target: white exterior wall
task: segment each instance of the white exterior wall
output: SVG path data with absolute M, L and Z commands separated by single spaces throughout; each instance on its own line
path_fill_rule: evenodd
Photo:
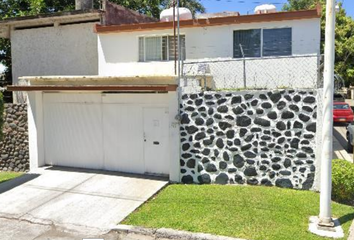
M 26 76 L 61 75 L 98 75 L 97 37 L 93 30 L 94 23 L 77 24 L 51 27 L 20 30 L 11 30 L 12 56 L 13 84 L 18 84 L 18 77 Z
M 186 35 L 186 55 L 187 61 L 191 61 L 199 59 L 219 58 L 230 59 L 233 55 L 233 30 L 264 28 L 277 28 L 292 27 L 293 55 L 308 55 L 320 53 L 320 19 L 307 19 L 305 20 L 299 20 L 258 23 L 240 24 L 221 26 L 217 26 L 202 28 L 182 28 L 180 33 Z M 167 30 L 145 31 L 102 34 L 98 34 L 99 75 L 107 76 L 120 75 L 142 75 L 146 74 L 150 75 L 157 74 L 173 74 L 174 65 L 173 61 L 157 62 L 138 62 L 139 51 L 138 44 L 138 40 L 139 36 L 163 35 L 164 34 L 172 35 L 174 30 Z

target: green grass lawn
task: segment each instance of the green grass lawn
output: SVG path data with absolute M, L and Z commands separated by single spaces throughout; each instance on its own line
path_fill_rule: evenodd
M 11 172 L 0 172 L 0 183 L 7 181 L 20 176 L 24 174 L 23 173 Z
M 319 215 L 319 194 L 308 191 L 300 191 L 270 187 L 235 186 L 229 185 L 224 186 L 218 185 L 170 185 L 155 197 L 125 219 L 122 224 L 142 226 L 154 228 L 170 228 L 195 232 L 201 232 L 256 240 L 261 239 L 281 240 L 296 239 L 324 239 L 307 232 L 309 216 Z M 351 222 L 354 218 L 354 207 L 340 204 L 334 202 L 332 206 L 333 216 L 338 218 L 341 222 L 347 237 Z

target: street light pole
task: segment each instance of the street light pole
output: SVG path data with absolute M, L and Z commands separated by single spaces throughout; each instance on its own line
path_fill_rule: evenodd
M 332 175 L 332 152 L 333 148 L 332 144 L 333 132 L 333 101 L 334 73 L 335 51 L 335 0 L 327 0 L 326 11 L 325 47 L 324 73 L 323 104 L 322 144 L 321 174 L 320 199 L 320 203 L 319 226 L 329 227 L 333 227 L 334 225 L 332 218 L 331 207 Z

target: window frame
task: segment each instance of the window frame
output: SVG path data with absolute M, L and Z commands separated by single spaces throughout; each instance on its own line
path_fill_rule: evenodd
M 283 27 L 274 27 L 276 28 L 268 27 L 254 28 L 234 29 L 232 32 L 232 58 L 235 59 L 243 59 L 243 57 L 235 57 L 234 52 L 235 54 L 235 32 L 239 31 L 252 30 L 260 30 L 260 57 L 244 57 L 247 59 L 252 59 L 267 58 L 282 57 L 286 57 L 293 56 L 293 43 L 292 45 L 293 37 L 293 27 L 289 26 L 285 26 Z M 291 42 L 290 40 L 291 46 L 291 54 L 289 55 L 274 55 L 264 56 L 264 30 L 272 30 L 274 29 L 290 29 L 291 31 Z
M 138 62 L 165 62 L 174 61 L 174 59 L 170 59 L 170 48 L 169 44 L 170 38 L 172 38 L 175 36 L 168 34 L 164 34 L 160 35 L 144 35 L 138 36 Z M 156 37 L 160 38 L 161 44 L 161 59 L 159 60 L 146 60 L 146 39 L 149 38 L 153 38 L 151 37 Z M 184 39 L 184 52 L 182 46 L 182 56 L 184 56 L 184 59 L 182 57 L 182 60 L 185 60 L 186 58 L 186 35 L 184 34 L 180 34 L 181 38 L 183 35 Z M 140 45 L 140 39 L 143 39 L 143 61 L 140 57 L 140 50 L 141 52 Z M 166 38 L 166 47 L 165 45 L 166 51 L 166 59 L 162 59 L 164 58 L 163 41 L 163 38 Z M 177 39 L 177 34 L 176 37 Z

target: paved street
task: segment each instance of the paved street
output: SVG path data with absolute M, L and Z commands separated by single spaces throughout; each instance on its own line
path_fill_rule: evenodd
M 346 130 L 346 126 L 342 125 L 335 125 L 333 131 L 333 158 L 345 159 L 345 160 L 349 161 L 353 161 L 353 155 L 348 153 L 347 150 Z
M 113 232 L 112 233 L 100 234 L 97 235 L 93 234 L 88 234 L 84 232 L 84 229 L 77 229 L 77 231 L 69 230 L 63 228 L 59 228 L 53 225 L 47 224 L 39 224 L 33 223 L 26 221 L 21 221 L 14 219 L 8 219 L 0 217 L 0 239 L 3 240 L 60 240 L 81 240 L 84 238 L 101 238 L 105 240 L 115 240 L 119 239 L 117 233 Z
M 347 149 L 346 129 L 346 124 L 334 124 L 333 135 L 334 136 L 333 141 L 333 150 L 334 152 L 333 157 L 336 158 L 344 159 L 348 161 L 353 162 L 353 154 L 349 154 L 346 149 Z M 346 101 L 352 108 L 354 111 L 354 100 L 348 99 Z

